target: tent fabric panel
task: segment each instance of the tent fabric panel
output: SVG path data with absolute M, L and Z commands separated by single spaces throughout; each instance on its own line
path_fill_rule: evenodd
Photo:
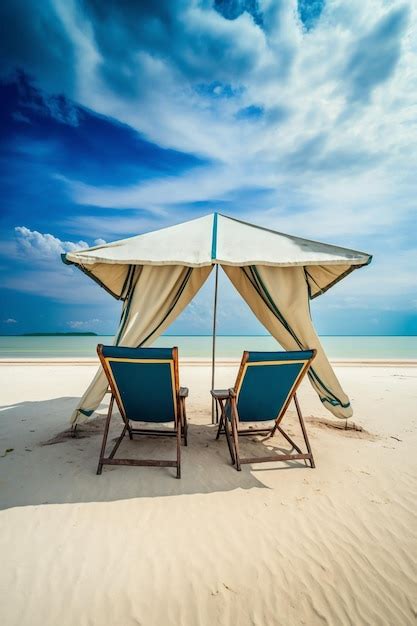
M 353 271 L 363 265 L 342 264 L 340 265 L 310 265 L 305 267 L 305 274 L 309 289 L 310 296 L 312 299 L 324 293 L 338 282 L 344 278 Z
M 233 218 L 219 215 L 217 231 L 217 261 L 223 265 L 278 265 L 282 266 L 305 265 L 315 265 L 366 264 L 370 258 L 368 254 L 332 245 L 295 237 L 243 222 Z
M 124 299 L 125 295 L 126 285 L 130 266 L 125 264 L 121 265 L 110 265 L 103 263 L 95 263 L 86 267 L 82 266 L 78 267 L 83 271 L 111 294 L 118 299 Z
M 214 215 L 212 214 L 207 216 L 158 230 L 89 249 L 66 254 L 66 259 L 75 264 L 90 265 L 98 263 L 115 264 L 186 265 L 192 267 L 211 265 L 212 261 L 212 236 Z
M 283 348 L 287 350 L 298 350 L 317 349 L 317 354 L 309 371 L 310 381 L 325 407 L 337 417 L 346 419 L 353 414 L 349 399 L 343 390 L 328 360 L 310 318 L 308 288 L 303 268 L 299 267 L 288 268 L 284 267 L 257 266 L 241 268 L 226 266 L 223 269 L 235 287 L 248 304 L 256 316 Z
M 145 266 L 134 268 L 132 275 L 129 292 L 124 303 L 120 324 L 115 341 L 115 345 L 130 347 L 145 347 L 150 345 L 174 320 L 178 316 L 199 290 L 210 274 L 212 267 L 196 268 L 190 268 L 182 266 Z M 82 423 L 96 410 L 105 395 L 108 384 L 107 379 L 101 366 L 78 404 L 71 417 L 72 424 Z

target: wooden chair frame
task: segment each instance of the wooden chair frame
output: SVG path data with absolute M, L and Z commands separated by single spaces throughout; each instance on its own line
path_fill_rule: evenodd
M 249 357 L 249 352 L 244 351 L 234 388 L 219 390 L 211 390 L 211 394 L 220 408 L 220 416 L 216 439 L 218 440 L 223 430 L 226 437 L 232 463 L 239 472 L 242 464 L 248 464 L 266 462 L 298 460 L 303 460 L 310 463 L 311 468 L 315 467 L 314 459 L 296 392 L 316 355 L 316 350 L 313 350 L 313 354 L 303 367 L 286 401 L 275 419 L 274 424 L 271 428 L 252 428 L 242 429 L 238 427 L 240 423 L 237 405 L 237 394 L 241 384 Z M 251 457 L 241 458 L 239 448 L 239 436 L 262 434 L 273 437 L 277 429 L 297 453 L 271 455 L 260 457 Z M 294 400 L 298 418 L 307 452 L 303 453 L 301 449 L 282 427 L 281 423 L 292 400 Z M 230 403 L 231 417 L 229 426 L 229 420 L 226 413 L 227 403 Z
M 172 351 L 174 368 L 174 379 L 177 407 L 173 430 L 163 429 L 141 428 L 132 427 L 131 422 L 127 417 L 123 405 L 119 399 L 119 395 L 105 358 L 102 352 L 103 347 L 100 343 L 97 347 L 97 352 L 110 386 L 111 396 L 104 430 L 102 443 L 97 470 L 97 475 L 101 475 L 103 465 L 151 466 L 164 467 L 177 467 L 176 477 L 181 479 L 181 439 L 183 438 L 185 447 L 188 443 L 187 437 L 188 431 L 188 426 L 186 413 L 185 400 L 188 396 L 188 388 L 179 386 L 178 348 L 174 347 Z M 132 459 L 114 458 L 114 457 L 127 431 L 131 441 L 134 435 L 150 435 L 176 437 L 176 460 Z M 122 431 L 109 455 L 105 456 L 108 435 L 115 399 L 124 424 Z

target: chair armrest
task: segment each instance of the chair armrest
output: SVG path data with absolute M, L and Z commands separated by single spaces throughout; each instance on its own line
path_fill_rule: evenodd
M 231 398 L 235 396 L 235 394 L 234 389 L 230 388 L 231 389 L 212 389 L 210 393 L 211 393 L 212 397 L 216 399 L 217 400 L 226 400 Z
M 179 392 L 179 397 L 182 398 L 187 398 L 189 393 L 189 389 L 186 387 L 180 387 Z

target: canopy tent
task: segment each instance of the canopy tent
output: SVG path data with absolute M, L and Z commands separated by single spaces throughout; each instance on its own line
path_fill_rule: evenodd
M 372 257 L 365 253 L 295 237 L 257 226 L 223 215 L 216 213 L 156 231 L 107 244 L 63 255 L 63 261 L 68 264 L 74 264 L 103 287 L 114 297 L 123 301 L 121 320 L 115 340 L 116 345 L 133 347 L 150 345 L 177 317 L 200 289 L 214 267 L 221 265 L 226 274 L 260 321 L 285 350 L 316 348 L 317 355 L 309 374 L 310 380 L 324 405 L 337 417 L 346 418 L 352 415 L 349 399 L 342 389 L 325 354 L 311 320 L 309 300 L 322 294 L 355 269 L 370 263 Z M 85 421 L 99 405 L 106 391 L 107 381 L 100 368 L 71 417 L 73 424 Z

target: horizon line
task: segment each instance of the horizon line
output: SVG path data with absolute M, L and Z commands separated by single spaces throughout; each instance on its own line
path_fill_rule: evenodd
M 86 333 L 78 333 L 50 332 L 44 331 L 45 335 L 39 332 L 16 334 L 0 334 L 0 337 L 25 337 L 36 336 L 39 338 L 44 338 L 48 336 L 53 337 L 85 337 L 89 338 L 100 337 L 114 337 L 116 333 L 112 334 L 99 333 L 91 334 L 85 334 L 88 332 L 95 332 L 93 331 L 86 331 Z M 417 334 L 318 334 L 319 337 L 417 337 Z M 216 337 L 269 337 L 274 339 L 273 335 L 267 334 L 216 334 Z M 211 333 L 209 334 L 163 334 L 159 337 L 214 337 Z

